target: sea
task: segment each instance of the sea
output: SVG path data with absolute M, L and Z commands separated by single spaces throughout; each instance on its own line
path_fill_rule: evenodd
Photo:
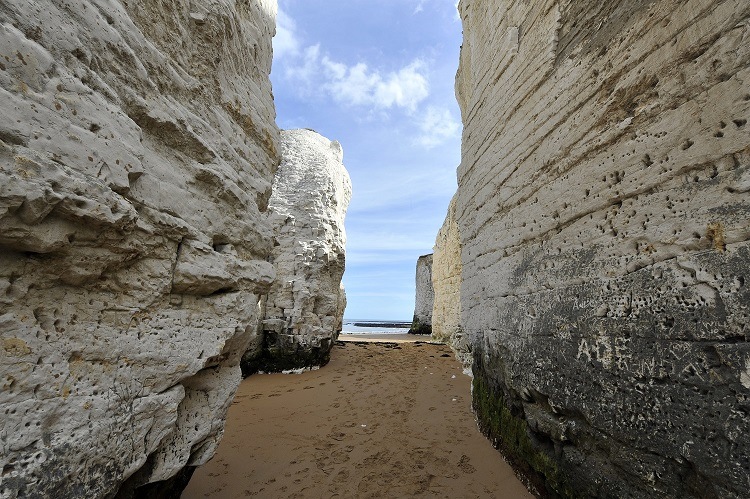
M 342 328 L 342 333 L 349 334 L 407 334 L 411 326 L 411 321 L 399 320 L 370 320 L 350 319 L 344 318 Z

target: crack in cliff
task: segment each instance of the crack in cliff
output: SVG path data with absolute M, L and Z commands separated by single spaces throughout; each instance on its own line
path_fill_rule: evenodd
M 175 279 L 177 267 L 181 256 L 183 245 L 185 239 L 183 236 L 178 242 L 175 253 L 175 257 L 172 263 L 171 270 L 171 279 L 170 294 L 172 294 L 174 289 L 175 283 Z

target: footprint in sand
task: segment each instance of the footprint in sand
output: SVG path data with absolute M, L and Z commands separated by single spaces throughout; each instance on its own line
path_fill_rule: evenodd
M 341 483 L 349 481 L 350 473 L 348 470 L 343 470 L 336 474 L 336 475 L 334 479 L 334 482 Z
M 337 432 L 339 433 L 329 434 L 329 438 L 331 438 L 334 440 L 338 441 L 342 441 L 346 436 L 346 434 L 345 433 Z
M 347 453 L 341 451 L 337 451 L 332 454 L 333 462 L 335 464 L 342 464 L 346 463 L 350 459 Z
M 470 464 L 470 458 L 464 454 L 461 457 L 458 464 L 458 468 L 465 473 L 470 474 L 475 473 L 477 469 Z

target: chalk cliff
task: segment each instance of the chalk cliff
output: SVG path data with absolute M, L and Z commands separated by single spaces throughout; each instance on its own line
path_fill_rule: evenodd
M 0 497 L 86 497 L 143 495 L 145 483 L 153 490 L 190 475 L 189 470 L 211 458 L 222 434 L 225 414 L 241 376 L 239 363 L 260 321 L 259 297 L 267 293 L 275 273 L 267 259 L 274 245 L 272 231 L 264 215 L 278 158 L 278 134 L 269 78 L 276 7 L 275 0 L 190 2 L 69 0 L 0 1 L 0 239 L 0 384 L 0 470 Z
M 474 361 L 474 403 L 482 428 L 519 465 L 542 476 L 549 491 L 567 497 L 743 497 L 750 486 L 750 224 L 750 4 L 746 1 L 684 1 L 462 0 L 459 7 L 465 33 L 456 87 L 465 127 L 455 209 L 461 252 L 460 326 L 470 340 Z
M 414 334 L 432 334 L 432 317 L 434 298 L 434 294 L 432 278 L 433 258 L 433 254 L 427 254 L 419 257 L 417 261 L 415 283 L 415 311 L 413 317 L 413 321 L 409 333 Z
M 343 150 L 339 143 L 328 139 L 311 130 L 284 130 L 281 135 L 282 160 L 275 177 L 269 205 L 268 218 L 277 240 L 271 257 L 277 276 L 265 301 L 261 335 L 253 343 L 243 359 L 243 372 L 247 375 L 257 371 L 275 371 L 323 365 L 328 362 L 333 344 L 341 330 L 346 301 L 341 281 L 345 268 L 345 234 L 344 219 L 352 194 L 351 181 L 343 163 Z
M 460 292 L 462 270 L 461 259 L 460 232 L 455 217 L 455 196 L 450 202 L 445 221 L 436 238 L 433 255 L 432 276 L 432 281 L 434 296 L 432 314 L 432 335 L 433 339 L 450 345 L 464 365 L 471 365 L 471 355 L 467 339 L 462 333 L 460 318 L 461 311 Z

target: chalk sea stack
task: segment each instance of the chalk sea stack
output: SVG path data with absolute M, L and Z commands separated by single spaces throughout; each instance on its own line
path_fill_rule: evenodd
M 343 163 L 343 151 L 341 145 L 310 130 L 284 130 L 281 135 L 282 162 L 276 174 L 269 204 L 268 220 L 277 237 L 271 257 L 277 276 L 262 304 L 263 313 L 262 330 L 243 357 L 242 366 L 245 376 L 258 371 L 272 372 L 324 365 L 328 362 L 332 346 L 341 330 L 346 299 L 341 281 L 345 267 L 345 243 L 344 217 L 352 194 L 351 181 Z
M 416 275 L 415 282 L 416 286 L 415 301 L 415 310 L 411 326 L 408 332 L 410 334 L 432 334 L 432 317 L 434 297 L 434 293 L 432 279 L 432 270 L 433 254 L 419 256 L 416 266 Z

